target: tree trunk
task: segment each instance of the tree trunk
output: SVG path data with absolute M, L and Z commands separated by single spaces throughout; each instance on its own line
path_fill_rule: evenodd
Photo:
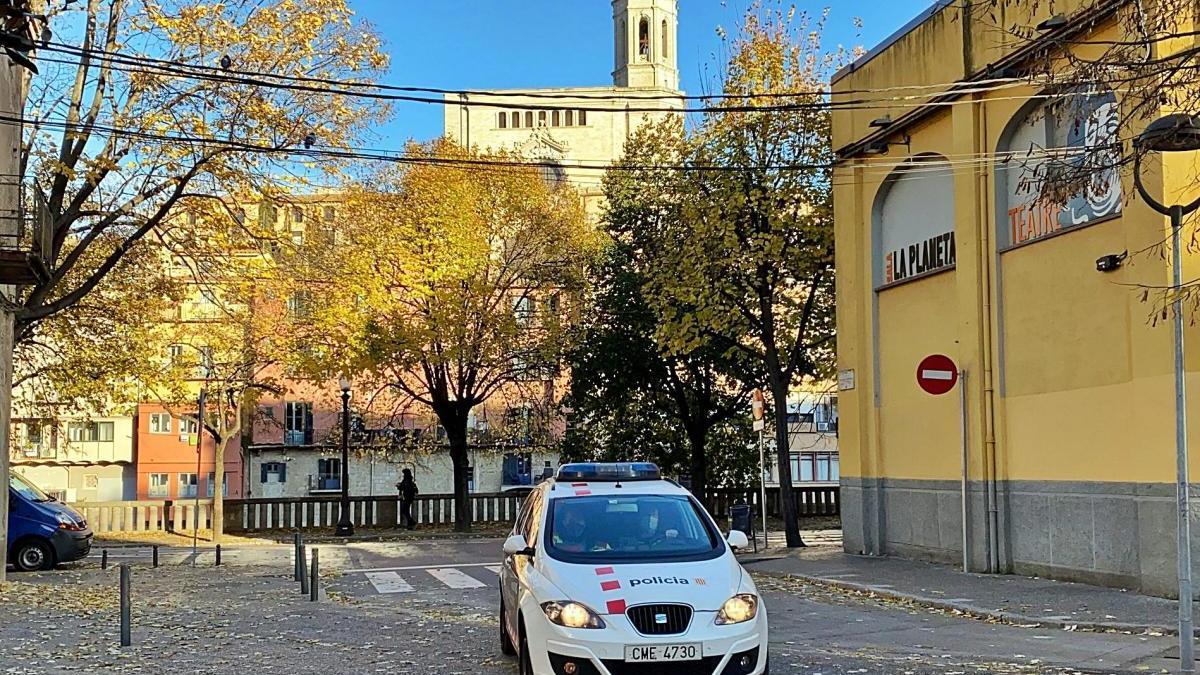
M 775 429 L 777 463 L 781 506 L 787 547 L 791 548 L 807 546 L 800 536 L 798 517 L 793 499 L 793 489 L 790 462 L 790 449 L 787 416 L 787 406 L 788 384 L 777 368 L 769 368 L 768 376 L 773 402 L 773 421 Z
M 224 458 L 229 439 L 229 435 L 225 435 L 215 444 L 214 455 L 213 501 L 211 514 L 212 520 L 212 540 L 214 544 L 220 544 L 223 533 L 223 502 L 225 497 L 223 488 L 224 474 Z
M 435 413 L 447 434 L 450 456 L 452 461 L 455 510 L 455 530 L 459 532 L 467 532 L 471 531 L 472 518 L 470 506 L 469 477 L 469 459 L 467 437 L 467 426 L 470 407 L 455 402 L 435 407 Z
M 692 423 L 687 430 L 690 453 L 691 490 L 694 496 L 708 509 L 708 458 L 706 453 L 707 427 L 702 423 Z

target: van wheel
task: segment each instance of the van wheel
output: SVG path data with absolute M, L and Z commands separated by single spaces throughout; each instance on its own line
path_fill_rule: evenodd
M 18 570 L 28 572 L 51 569 L 53 565 L 53 554 L 49 544 L 39 540 L 27 540 L 15 546 L 13 564 Z
M 519 675 L 534 675 L 529 651 L 528 642 L 525 631 L 523 621 L 520 626 L 519 665 Z
M 513 644 L 510 636 L 507 631 L 506 610 L 503 595 L 501 595 L 500 610 L 499 614 L 500 622 L 500 646 L 502 654 L 509 656 L 517 655 L 517 651 Z

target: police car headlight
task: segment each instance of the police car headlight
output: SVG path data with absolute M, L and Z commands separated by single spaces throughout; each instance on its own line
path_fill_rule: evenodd
M 605 628 L 605 623 L 595 612 L 580 603 L 563 601 L 565 602 L 549 602 L 542 604 L 542 608 L 547 617 L 551 622 L 564 627 L 571 628 L 598 629 Z
M 727 625 L 743 623 L 756 618 L 758 607 L 758 598 L 751 594 L 738 594 L 726 601 L 718 614 L 716 621 L 716 625 Z

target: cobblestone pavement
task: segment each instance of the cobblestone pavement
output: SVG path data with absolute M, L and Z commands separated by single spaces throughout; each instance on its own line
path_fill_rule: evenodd
M 142 559 L 134 560 L 134 646 L 118 648 L 117 571 L 100 571 L 93 560 L 60 571 L 12 577 L 18 581 L 0 589 L 0 673 L 305 673 L 445 673 L 514 674 L 516 665 L 498 652 L 494 561 L 499 541 L 489 542 L 322 547 L 324 596 L 319 603 L 308 602 L 292 579 L 288 548 L 234 559 L 223 567 L 174 565 L 153 569 Z M 1162 637 L 1030 629 L 979 621 L 794 581 L 763 577 L 760 584 L 772 619 L 772 656 L 774 673 L 909 673 L 914 674 L 1128 672 L 1154 671 L 1170 662 L 1153 660 L 1172 643 Z M 430 573 L 452 568 L 459 574 Z

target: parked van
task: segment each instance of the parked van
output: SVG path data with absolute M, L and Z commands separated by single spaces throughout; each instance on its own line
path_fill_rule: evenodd
M 85 557 L 90 551 L 93 534 L 82 515 L 67 505 L 46 494 L 29 480 L 14 472 L 10 475 L 8 540 L 10 544 L 7 560 L 20 571 L 49 570 L 59 563 L 74 561 Z

